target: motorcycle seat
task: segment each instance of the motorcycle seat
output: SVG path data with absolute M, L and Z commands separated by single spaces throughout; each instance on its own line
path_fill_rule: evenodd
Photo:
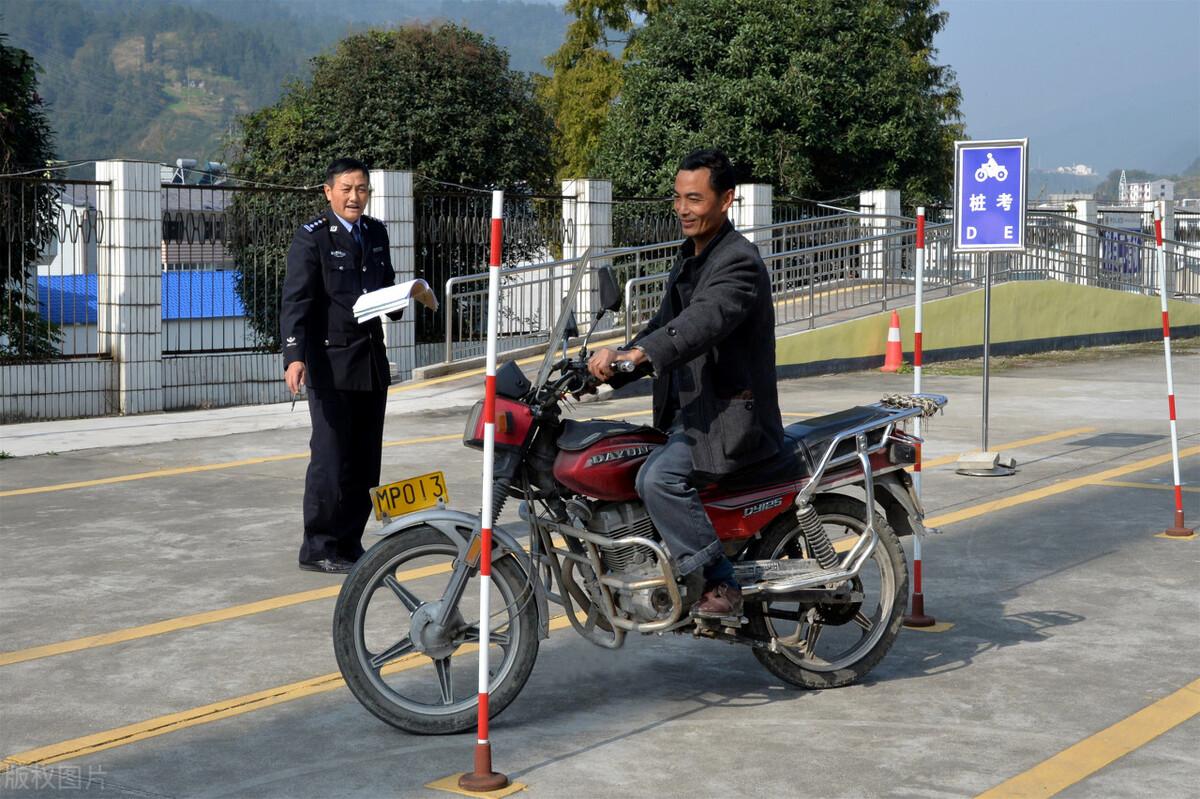
M 845 429 L 884 419 L 890 414 L 886 411 L 875 407 L 858 406 L 830 414 L 794 423 L 784 428 L 784 437 L 791 442 L 796 453 L 804 462 L 803 474 L 808 475 L 816 466 L 834 437 Z M 834 455 L 836 457 L 854 452 L 856 442 L 851 438 L 840 443 Z M 884 427 L 870 433 L 868 437 L 871 443 L 876 443 L 882 438 Z
M 793 480 L 801 480 L 811 475 L 830 442 L 840 432 L 848 428 L 883 419 L 889 415 L 885 410 L 869 407 L 855 407 L 849 409 L 791 424 L 784 428 L 785 446 L 777 455 L 732 473 L 717 476 L 697 473 L 694 483 L 727 492 L 752 489 Z M 835 457 L 855 451 L 855 440 L 849 439 L 838 445 Z M 869 434 L 869 440 L 873 443 L 880 441 L 883 432 L 882 428 Z
M 591 420 L 587 421 L 565 420 L 560 434 L 556 443 L 559 449 L 569 451 L 577 451 L 582 450 L 603 439 L 619 435 L 643 434 L 657 432 L 655 428 L 643 425 L 639 425 L 617 420 Z
M 699 487 L 705 488 L 712 486 L 723 492 L 734 492 L 761 488 L 775 484 L 798 480 L 808 473 L 807 466 L 792 447 L 786 446 L 774 456 L 733 472 L 722 475 L 707 475 L 698 471 L 691 482 Z

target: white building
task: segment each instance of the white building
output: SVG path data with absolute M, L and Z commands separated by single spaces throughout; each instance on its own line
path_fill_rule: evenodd
M 1163 200 L 1170 202 L 1174 200 L 1174 182 L 1166 179 L 1160 179 L 1146 182 L 1122 182 L 1119 186 L 1119 203 L 1125 205 L 1137 205 L 1145 202 Z

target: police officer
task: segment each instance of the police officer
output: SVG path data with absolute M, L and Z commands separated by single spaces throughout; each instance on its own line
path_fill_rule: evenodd
M 359 325 L 352 310 L 357 297 L 395 282 L 384 223 L 363 214 L 370 192 L 367 166 L 358 160 L 342 157 L 327 168 L 324 191 L 330 207 L 297 230 L 288 253 L 280 319 L 286 384 L 294 396 L 305 385 L 312 429 L 303 503 L 303 540 L 299 554 L 300 569 L 330 573 L 346 573 L 362 553 L 361 536 L 371 509 L 369 490 L 379 482 L 384 411 L 390 377 L 381 321 L 376 317 Z

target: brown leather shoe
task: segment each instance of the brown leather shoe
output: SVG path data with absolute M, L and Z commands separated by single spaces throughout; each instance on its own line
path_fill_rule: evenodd
M 741 616 L 743 609 L 743 598 L 740 588 L 722 583 L 704 592 L 700 601 L 693 605 L 690 611 L 691 615 L 706 618 L 720 618 L 734 616 Z

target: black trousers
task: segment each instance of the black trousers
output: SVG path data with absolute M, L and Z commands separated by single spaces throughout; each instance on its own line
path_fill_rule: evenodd
M 303 506 L 304 535 L 299 555 L 301 562 L 333 557 L 354 560 L 363 553 L 361 537 L 372 507 L 369 490 L 379 484 L 383 427 L 387 390 L 367 391 L 345 391 L 309 388 L 307 394 L 311 421 L 310 462 L 306 476 Z

